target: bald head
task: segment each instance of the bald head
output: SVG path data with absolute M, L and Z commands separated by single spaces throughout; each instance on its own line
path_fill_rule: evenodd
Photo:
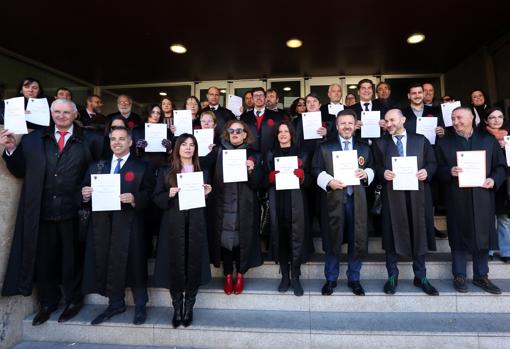
M 393 108 L 387 111 L 385 115 L 385 125 L 388 132 L 392 135 L 398 135 L 403 133 L 405 129 L 404 126 L 406 118 L 403 114 L 400 109 Z

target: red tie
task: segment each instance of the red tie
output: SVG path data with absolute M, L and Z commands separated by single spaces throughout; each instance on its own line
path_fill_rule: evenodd
M 60 137 L 57 143 L 59 149 L 59 153 L 61 154 L 64 148 L 65 144 L 65 136 L 69 133 L 66 131 L 57 131 L 58 134 L 59 132 Z

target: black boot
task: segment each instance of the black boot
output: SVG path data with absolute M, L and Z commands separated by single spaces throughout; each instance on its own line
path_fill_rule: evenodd
M 293 289 L 295 297 L 296 296 L 303 296 L 304 292 L 304 291 L 299 279 L 300 273 L 300 265 L 293 265 L 292 268 L 292 272 L 291 285 Z
M 281 281 L 278 287 L 278 292 L 284 293 L 285 292 L 289 290 L 290 284 L 289 272 L 290 272 L 289 264 L 285 262 L 281 262 L 283 263 L 280 263 L 280 268 L 282 276 Z
M 181 292 L 171 292 L 172 304 L 174 308 L 174 312 L 172 320 L 172 326 L 175 328 L 179 327 L 183 322 L 183 293 Z
M 184 307 L 184 312 L 182 322 L 183 326 L 186 327 L 190 326 L 193 320 L 193 308 L 196 300 L 196 296 L 198 292 L 198 288 L 190 291 L 186 292 L 185 296 Z

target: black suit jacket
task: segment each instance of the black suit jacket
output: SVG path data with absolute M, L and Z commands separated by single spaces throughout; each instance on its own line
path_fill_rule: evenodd
M 380 111 L 381 113 L 381 119 L 384 119 L 384 115 L 387 110 L 380 100 L 376 99 L 371 101 L 372 103 L 372 107 L 371 111 Z M 364 109 L 364 107 L 361 103 L 363 102 L 357 102 L 357 103 L 353 105 L 348 109 L 351 109 L 355 111 L 358 119 L 359 121 L 361 118 L 361 113 Z
M 405 125 L 405 129 L 409 132 L 416 133 L 416 125 L 417 119 L 416 115 L 410 105 L 400 110 L 406 118 Z M 444 127 L 444 122 L 440 110 L 438 113 L 438 109 L 434 107 L 425 105 L 423 110 L 422 117 L 438 117 L 438 126 L 445 128 Z
M 219 106 L 215 109 L 214 113 L 216 117 L 217 121 L 217 124 L 215 130 L 215 135 L 217 136 L 221 136 L 224 126 L 227 121 L 232 119 L 236 119 L 236 118 L 233 112 L 228 109 L 221 106 Z M 208 106 L 202 110 L 202 112 L 207 111 L 211 111 L 211 108 Z
M 265 156 L 266 152 L 272 148 L 274 144 L 275 140 L 275 130 L 278 123 L 282 120 L 280 116 L 276 113 L 266 108 L 264 112 L 263 120 L 260 128 L 260 132 L 257 131 L 257 122 L 255 114 L 253 110 L 243 113 L 240 117 L 241 120 L 245 122 L 248 126 L 254 138 L 253 142 L 251 144 L 254 149 L 260 152 Z

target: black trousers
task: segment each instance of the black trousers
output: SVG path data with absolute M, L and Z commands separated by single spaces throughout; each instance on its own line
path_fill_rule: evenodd
M 234 267 L 234 261 L 236 266 L 236 270 L 239 271 L 240 267 L 240 246 L 236 246 L 238 247 L 234 247 L 232 251 L 229 250 L 223 247 L 222 246 L 221 250 L 223 265 L 224 274 L 225 276 L 233 273 Z
M 63 294 L 66 304 L 80 300 L 84 297 L 81 292 L 81 284 L 83 268 L 84 250 L 83 243 L 79 241 L 78 223 L 77 219 L 69 219 L 71 220 L 53 221 L 40 220 L 36 256 L 36 264 L 35 268 L 36 286 L 38 293 L 39 301 L 42 306 L 52 306 L 58 304 Z

